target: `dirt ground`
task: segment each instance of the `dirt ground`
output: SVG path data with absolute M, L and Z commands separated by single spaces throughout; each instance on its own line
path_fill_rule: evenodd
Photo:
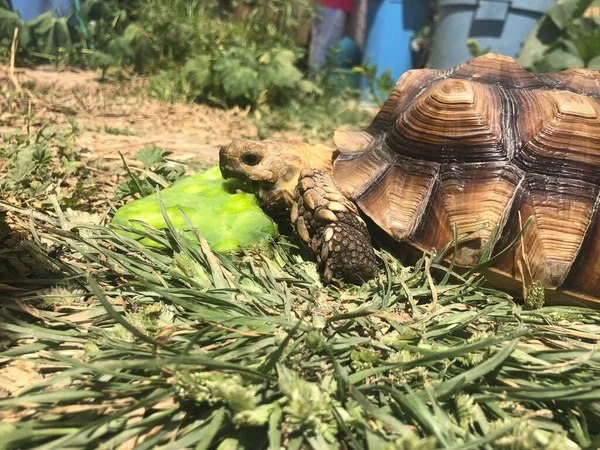
M 155 145 L 173 152 L 173 158 L 180 161 L 192 160 L 203 163 L 213 163 L 217 161 L 219 147 L 237 138 L 256 138 L 258 132 L 248 117 L 249 111 L 236 108 L 227 111 L 203 105 L 179 104 L 167 104 L 140 94 L 143 80 L 131 80 L 122 84 L 100 82 L 97 71 L 57 70 L 52 67 L 39 67 L 34 70 L 18 70 L 17 75 L 18 81 L 35 107 L 35 116 L 55 126 L 67 124 L 68 119 L 75 119 L 84 132 L 77 138 L 77 145 L 92 157 L 101 157 L 106 160 L 119 159 L 118 151 L 129 159 L 142 147 Z M 10 131 L 15 120 L 1 121 L 11 123 L 11 127 L 0 127 L 0 132 Z M 6 90 L 10 81 L 7 77 L 0 80 Z M 10 107 L 0 112 L 0 119 L 10 113 Z

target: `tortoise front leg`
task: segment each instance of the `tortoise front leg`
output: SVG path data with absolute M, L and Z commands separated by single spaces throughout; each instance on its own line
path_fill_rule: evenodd
M 329 173 L 317 170 L 305 169 L 300 172 L 298 185 L 295 190 L 291 219 L 301 239 L 309 245 L 315 255 L 327 284 L 335 277 L 346 281 L 358 283 L 374 278 L 377 270 L 377 260 L 366 224 L 359 215 L 356 205 L 342 194 L 335 186 Z

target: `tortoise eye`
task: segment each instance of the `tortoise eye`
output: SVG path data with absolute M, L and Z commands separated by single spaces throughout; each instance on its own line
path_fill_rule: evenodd
M 258 164 L 261 160 L 262 158 L 260 154 L 253 152 L 247 152 L 242 155 L 241 159 L 243 163 L 249 166 L 254 166 Z

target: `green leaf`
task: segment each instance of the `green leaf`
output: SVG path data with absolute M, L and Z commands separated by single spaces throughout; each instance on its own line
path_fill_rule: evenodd
M 540 20 L 532 30 L 528 37 L 525 41 L 521 50 L 517 58 L 517 62 L 521 65 L 526 68 L 532 69 L 537 61 L 542 57 L 545 51 L 555 42 L 561 31 L 554 23 L 551 19 L 546 16 Z
M 165 158 L 172 153 L 155 146 L 150 147 L 145 147 L 139 150 L 135 155 L 135 159 L 141 162 L 145 165 L 149 167 L 154 167 L 159 166 L 167 162 Z
M 220 73 L 223 89 L 228 98 L 232 100 L 239 98 L 244 98 L 252 101 L 257 98 L 260 90 L 259 74 L 256 70 L 238 65 L 234 63 L 232 64 L 227 63 L 223 65 L 215 66 L 215 69 Z
M 559 49 L 550 52 L 546 55 L 545 59 L 548 66 L 548 71 L 559 71 L 571 68 L 585 67 L 585 63 L 583 59 L 579 56 L 569 52 Z
M 90 57 L 89 61 L 92 68 L 99 69 L 105 69 L 114 66 L 118 66 L 118 61 L 113 55 L 99 51 L 94 51 Z
M 202 89 L 210 85 L 211 71 L 211 61 L 209 57 L 204 55 L 199 55 L 188 61 L 185 67 L 185 73 L 187 77 L 197 89 Z
M 282 411 L 279 405 L 275 405 L 271 413 L 269 420 L 269 441 L 271 448 L 276 449 L 281 448 L 281 443 L 282 437 L 281 426 L 280 422 L 282 417 Z
M 114 7 L 111 3 L 104 0 L 87 0 L 81 3 L 81 8 L 79 13 L 82 18 L 87 21 L 111 20 L 113 17 L 115 12 Z
M 382 96 L 386 97 L 390 95 L 395 86 L 395 81 L 392 76 L 391 69 L 387 68 L 389 69 L 384 70 L 380 76 L 376 78 L 375 82 L 377 90 L 381 93 Z
M 29 39 L 29 30 L 27 26 L 16 12 L 0 9 L 0 44 L 7 48 L 11 45 L 15 28 L 19 28 L 19 48 L 22 49 L 27 46 Z
M 51 32 L 52 29 L 56 20 L 52 12 L 47 12 L 28 22 L 29 27 L 36 35 L 41 36 L 45 35 Z
M 123 48 L 128 50 L 126 53 L 131 63 L 133 63 L 137 70 L 141 71 L 146 61 L 154 57 L 156 52 L 155 51 L 152 39 L 135 24 L 128 25 L 123 34 Z
M 296 68 L 295 63 L 296 58 L 293 52 L 289 50 L 283 50 L 281 51 L 277 51 L 267 64 L 262 72 L 261 77 L 267 86 L 282 88 L 294 88 L 302 78 L 302 73 Z
M 221 408 L 215 412 L 212 419 L 208 425 L 202 428 L 201 434 L 198 439 L 196 443 L 195 450 L 205 450 L 209 448 L 218 432 L 224 419 L 225 409 Z
M 56 19 L 52 12 L 47 12 L 28 22 L 32 37 L 35 42 L 36 50 L 47 55 L 57 55 L 60 48 L 67 50 L 71 49 L 73 45 L 68 23 L 68 18 L 64 17 Z
M 89 391 L 59 390 L 61 391 L 47 392 L 36 394 L 26 395 L 19 397 L 14 397 L 0 400 L 0 406 L 11 405 L 46 403 L 65 402 L 101 397 L 103 395 L 97 392 Z
M 218 57 L 213 67 L 221 82 L 222 87 L 228 99 L 233 100 L 241 98 L 250 101 L 255 101 L 258 97 L 260 91 L 262 90 L 263 82 L 259 77 L 258 66 L 256 59 L 250 52 L 241 52 L 241 50 L 235 49 Z
M 555 25 L 561 30 L 565 28 L 574 17 L 580 17 L 588 6 L 593 2 L 590 0 L 567 0 L 565 1 L 557 2 L 548 12 L 548 16 L 552 19 Z
M 556 67 L 581 67 L 571 58 L 570 62 L 565 64 L 555 60 L 547 62 L 545 56 L 557 47 L 561 40 L 573 40 L 569 33 L 573 31 L 574 24 L 592 2 L 591 0 L 565 0 L 560 2 L 556 2 L 534 28 L 526 40 L 516 61 L 527 69 L 539 71 L 561 70 Z M 582 59 L 587 60 L 586 55 L 581 54 Z
M 316 83 L 309 80 L 304 79 L 299 82 L 298 87 L 301 92 L 305 94 L 312 95 L 322 95 L 323 93 L 323 89 L 317 84 Z
M 587 68 L 594 70 L 600 71 L 600 55 L 596 56 L 589 61 L 587 65 Z
M 600 55 L 600 27 L 590 20 L 585 20 L 583 19 L 576 22 L 569 28 L 569 34 L 572 38 L 573 44 L 576 48 L 578 53 L 584 61 L 588 61 L 594 57 Z

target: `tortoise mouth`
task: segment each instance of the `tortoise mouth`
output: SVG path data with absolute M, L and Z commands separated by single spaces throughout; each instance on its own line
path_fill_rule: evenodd
M 248 174 L 238 170 L 234 167 L 225 161 L 222 157 L 219 164 L 221 174 L 224 179 L 235 179 L 240 181 L 248 185 L 252 190 L 254 194 L 258 193 L 258 190 L 262 188 L 266 190 L 271 190 L 275 189 L 275 184 L 270 182 L 263 181 L 259 181 L 254 178 Z
M 222 157 L 220 159 L 219 166 L 221 174 L 224 179 L 239 178 L 243 178 L 237 173 L 235 171 L 231 166 L 224 161 Z

